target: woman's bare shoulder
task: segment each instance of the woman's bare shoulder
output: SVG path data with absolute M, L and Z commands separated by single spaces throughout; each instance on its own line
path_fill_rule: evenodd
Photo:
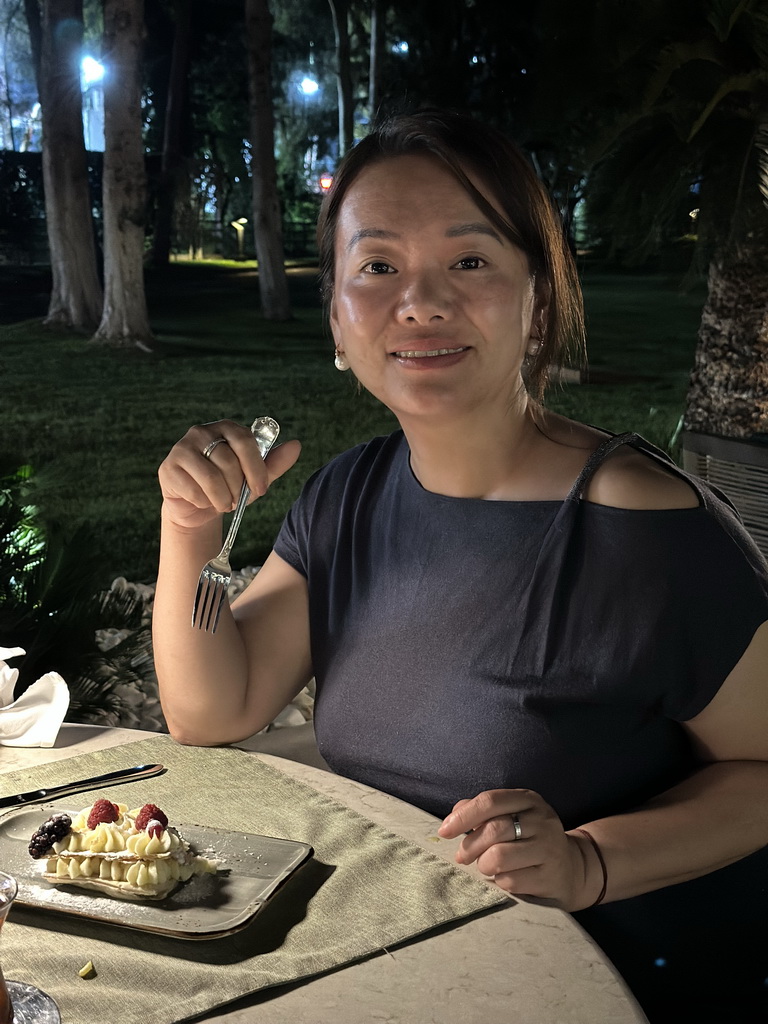
M 699 498 L 693 488 L 671 468 L 666 468 L 650 456 L 623 445 L 610 454 L 594 473 L 585 489 L 583 497 L 592 503 L 619 508 L 639 510 L 653 510 L 690 508 L 699 506 Z M 547 425 L 550 439 L 570 450 L 572 457 L 583 465 L 586 460 L 607 438 L 605 433 L 592 427 L 557 416 L 550 416 Z
M 660 510 L 693 508 L 699 505 L 699 498 L 691 485 L 671 468 L 667 469 L 651 457 L 628 447 L 623 446 L 607 457 L 591 478 L 584 492 L 584 498 L 593 503 L 625 509 L 642 510 Z

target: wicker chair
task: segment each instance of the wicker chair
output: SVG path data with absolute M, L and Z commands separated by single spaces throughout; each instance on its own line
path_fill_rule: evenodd
M 724 491 L 738 510 L 746 527 L 764 556 L 768 559 L 768 444 L 690 432 L 684 432 L 682 436 L 682 458 L 683 468 Z

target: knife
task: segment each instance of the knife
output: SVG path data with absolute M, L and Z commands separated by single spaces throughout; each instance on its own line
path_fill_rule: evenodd
M 36 803 L 104 785 L 139 780 L 159 775 L 166 771 L 165 767 L 161 764 L 148 764 L 123 769 L 57 786 L 50 787 L 5 797 L 0 797 L 0 809 L 30 803 Z

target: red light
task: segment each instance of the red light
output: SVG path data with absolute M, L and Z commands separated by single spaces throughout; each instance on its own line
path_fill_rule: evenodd
M 332 175 L 323 175 L 319 180 L 319 184 L 323 191 L 327 191 L 331 186 L 333 179 Z

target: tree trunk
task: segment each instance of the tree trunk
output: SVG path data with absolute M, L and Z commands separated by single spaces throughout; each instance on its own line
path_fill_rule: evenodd
M 252 158 L 253 212 L 255 245 L 258 263 L 258 275 L 262 312 L 267 319 L 286 320 L 291 318 L 287 279 L 285 272 L 281 213 L 277 185 L 276 164 L 274 152 L 274 116 L 272 100 L 271 70 L 272 19 L 267 0 L 246 0 L 246 41 L 248 53 Z
M 102 317 L 93 341 L 105 344 L 150 349 L 152 340 L 145 295 L 143 267 L 145 227 L 146 181 L 142 135 L 141 92 L 141 48 L 143 32 L 143 0 L 104 0 L 104 51 L 108 70 L 104 88 L 105 128 L 105 147 L 103 177 L 104 261 L 105 290 Z
M 760 197 L 756 167 L 753 162 L 747 169 L 739 203 L 731 221 L 731 238 L 716 251 L 709 267 L 707 299 L 703 310 L 684 419 L 684 430 L 742 440 L 761 435 L 768 440 L 768 209 Z
M 175 0 L 175 29 L 165 116 L 161 172 L 158 188 L 152 255 L 153 266 L 168 266 L 172 245 L 175 205 L 181 162 L 181 138 L 182 116 L 186 100 L 190 37 L 190 13 L 189 0 Z
M 369 87 L 368 101 L 369 105 L 369 118 L 372 123 L 376 120 L 377 108 L 380 101 L 380 77 L 381 57 L 383 41 L 382 6 L 381 0 L 371 0 L 370 21 Z
M 30 40 L 30 45 L 37 88 L 39 97 L 42 91 L 41 82 L 42 26 L 39 0 L 24 0 L 24 7 Z
M 83 31 L 82 0 L 44 0 L 40 94 L 43 123 L 43 173 L 47 226 L 52 272 L 52 292 L 45 324 L 91 330 L 99 321 L 102 305 L 102 293 L 98 275 L 82 118 L 82 102 L 79 65 Z
M 339 138 L 339 156 L 341 157 L 352 148 L 354 133 L 354 115 L 350 53 L 350 44 L 348 24 L 348 8 L 349 0 L 329 0 L 333 22 L 336 52 L 338 100 Z

